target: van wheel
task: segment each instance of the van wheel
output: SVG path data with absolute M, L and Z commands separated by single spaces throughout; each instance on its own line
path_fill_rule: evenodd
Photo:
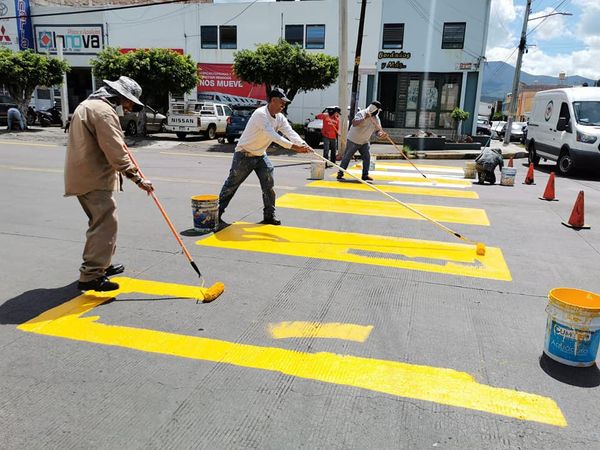
M 560 174 L 565 175 L 571 174 L 573 171 L 573 160 L 570 154 L 567 150 L 563 150 L 557 162 L 557 169 Z
M 188 133 L 181 132 L 177 132 L 176 135 L 178 139 L 183 140 L 184 140 L 187 134 Z
M 216 129 L 215 125 L 212 124 L 208 126 L 206 133 L 206 137 L 211 140 L 215 139 L 216 137 Z
M 528 161 L 531 165 L 532 162 L 536 168 L 540 161 L 540 157 L 536 154 L 534 142 L 530 142 L 528 149 Z

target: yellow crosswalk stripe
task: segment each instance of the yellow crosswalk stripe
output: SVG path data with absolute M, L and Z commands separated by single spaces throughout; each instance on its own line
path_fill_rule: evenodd
M 288 193 L 278 198 L 276 203 L 277 207 L 326 212 L 397 218 L 416 220 L 427 220 L 399 204 L 389 201 L 380 201 L 345 198 Z M 435 220 L 441 222 L 486 226 L 490 225 L 487 215 L 483 209 L 406 203 L 409 206 Z
M 478 193 L 474 191 L 460 191 L 449 189 L 435 188 L 399 186 L 387 185 L 378 185 L 377 187 L 385 192 L 390 193 L 413 195 L 430 196 L 454 198 L 473 199 L 479 199 Z M 326 181 L 315 181 L 308 184 L 307 187 L 347 190 L 375 192 L 372 189 L 359 182 L 353 183 L 348 182 Z
M 397 361 L 323 352 L 314 353 L 172 333 L 155 330 L 100 323 L 100 316 L 84 316 L 98 306 L 122 293 L 137 292 L 152 295 L 167 295 L 194 299 L 197 295 L 197 287 L 122 278 L 115 279 L 120 285 L 119 291 L 100 293 L 90 291 L 43 313 L 18 327 L 21 331 L 56 337 L 159 354 L 280 373 L 304 379 L 363 389 L 398 397 L 430 402 L 563 427 L 567 425 L 564 415 L 554 400 L 544 396 L 480 383 L 468 373 L 446 368 L 412 364 Z
M 391 267 L 452 275 L 511 281 L 511 275 L 500 249 L 487 246 L 485 256 L 476 255 L 475 246 L 459 243 L 451 243 L 355 233 L 329 231 L 313 229 L 255 224 L 237 222 L 202 240 L 197 241 L 197 245 L 236 250 L 259 252 L 353 263 Z

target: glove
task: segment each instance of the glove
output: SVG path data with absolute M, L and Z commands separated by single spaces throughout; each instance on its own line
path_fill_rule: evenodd
M 149 193 L 155 190 L 151 181 L 146 179 L 140 178 L 136 183 L 140 188 L 148 193 Z
M 372 104 L 367 108 L 368 113 L 372 115 L 376 112 L 378 111 L 378 107 Z

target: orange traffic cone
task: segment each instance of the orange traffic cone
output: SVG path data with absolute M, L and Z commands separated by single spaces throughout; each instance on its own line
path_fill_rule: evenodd
M 568 222 L 566 224 L 563 220 L 562 224 L 568 227 L 576 229 L 587 229 L 592 228 L 584 223 L 584 191 L 580 191 L 577 198 L 570 217 Z
M 528 171 L 525 179 L 523 183 L 524 184 L 530 185 L 534 185 L 534 168 L 533 163 L 530 163 Z
M 559 200 L 555 198 L 555 173 L 551 171 L 550 176 L 548 182 L 542 197 L 539 197 L 539 199 L 549 201 L 557 201 Z
M 513 157 L 511 157 L 508 162 L 508 167 L 512 167 L 511 168 L 513 167 Z

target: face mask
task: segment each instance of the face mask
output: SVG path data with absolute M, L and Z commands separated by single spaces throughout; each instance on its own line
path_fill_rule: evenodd
M 122 105 L 119 105 L 115 107 L 117 114 L 119 117 L 123 117 L 124 115 L 124 111 Z

